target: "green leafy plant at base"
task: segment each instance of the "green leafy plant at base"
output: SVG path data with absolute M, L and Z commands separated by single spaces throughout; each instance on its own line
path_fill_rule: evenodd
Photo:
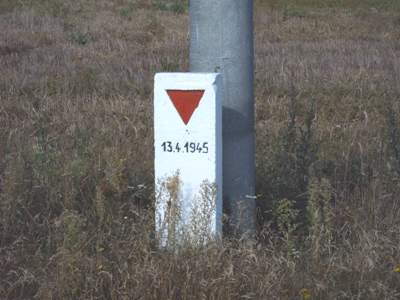
M 297 248 L 296 239 L 296 231 L 299 227 L 298 220 L 299 210 L 295 208 L 295 201 L 286 199 L 281 200 L 276 202 L 273 212 L 273 215 L 276 220 L 279 231 L 283 235 L 287 248 L 287 252 L 289 256 L 295 256 L 297 253 L 296 246 Z
M 333 189 L 328 179 L 324 178 L 315 178 L 310 181 L 308 192 L 309 197 L 307 209 L 309 226 L 309 232 L 312 245 L 313 253 L 314 258 L 319 259 L 323 253 L 324 250 L 330 250 L 330 246 L 333 241 L 333 221 L 334 217 L 332 203 L 333 193 Z
M 292 93 L 288 103 L 288 119 L 286 127 L 281 130 L 279 136 L 272 142 L 271 149 L 268 155 L 266 174 L 264 180 L 264 186 L 267 187 L 268 197 L 267 203 L 258 202 L 265 213 L 264 217 L 269 219 L 268 212 L 276 211 L 276 207 L 281 205 L 280 201 L 285 201 L 282 203 L 293 205 L 296 210 L 297 225 L 296 228 L 304 230 L 307 225 L 305 219 L 307 203 L 308 203 L 307 190 L 313 166 L 317 160 L 318 144 L 314 137 L 314 131 L 313 124 L 315 117 L 315 100 L 310 100 L 303 118 L 303 124 L 298 124 L 299 114 L 299 109 L 296 103 L 296 96 Z M 278 225 L 280 222 L 275 214 L 273 218 Z M 292 232 L 295 229 L 291 228 Z
M 85 221 L 82 217 L 75 213 L 71 211 L 65 211 L 61 217 L 64 235 L 63 246 L 66 249 L 70 251 L 75 251 L 79 249 L 86 240 L 84 236 L 85 234 L 83 230 Z
M 75 31 L 71 33 L 71 40 L 75 43 L 79 45 L 84 46 L 88 44 L 91 40 L 91 38 L 88 33 L 83 33 L 79 31 Z

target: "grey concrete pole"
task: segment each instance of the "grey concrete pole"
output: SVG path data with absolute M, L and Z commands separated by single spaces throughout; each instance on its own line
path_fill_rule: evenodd
M 255 230 L 255 171 L 254 110 L 253 75 L 254 70 L 253 61 L 254 52 L 253 45 L 253 0 L 190 0 L 191 35 L 190 40 L 190 72 L 217 72 L 222 74 L 224 86 L 223 117 L 223 194 L 224 205 L 229 216 L 232 227 L 239 234 L 253 235 Z

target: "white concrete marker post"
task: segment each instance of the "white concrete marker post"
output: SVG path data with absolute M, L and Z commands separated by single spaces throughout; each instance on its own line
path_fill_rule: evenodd
M 156 228 L 157 236 L 162 246 L 172 246 L 180 244 L 186 240 L 197 243 L 202 244 L 222 234 L 222 98 L 222 83 L 220 74 L 208 73 L 160 73 L 155 76 L 154 103 L 155 169 L 156 208 Z

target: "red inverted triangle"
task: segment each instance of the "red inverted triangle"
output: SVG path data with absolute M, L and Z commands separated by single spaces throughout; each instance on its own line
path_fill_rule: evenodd
M 183 121 L 187 126 L 194 112 L 197 108 L 204 94 L 205 90 L 166 90 L 169 96 L 176 109 Z

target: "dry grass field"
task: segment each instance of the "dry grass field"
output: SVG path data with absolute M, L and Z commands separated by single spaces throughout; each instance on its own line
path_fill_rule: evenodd
M 153 74 L 163 71 L 188 71 L 188 27 L 187 4 L 177 0 L 0 0 L 0 299 L 288 299 L 400 299 L 400 0 L 255 0 L 255 31 L 258 228 L 257 240 L 252 245 L 227 237 L 222 245 L 210 245 L 197 249 L 186 247 L 177 255 L 156 250 L 153 238 L 153 165 L 152 100 Z

